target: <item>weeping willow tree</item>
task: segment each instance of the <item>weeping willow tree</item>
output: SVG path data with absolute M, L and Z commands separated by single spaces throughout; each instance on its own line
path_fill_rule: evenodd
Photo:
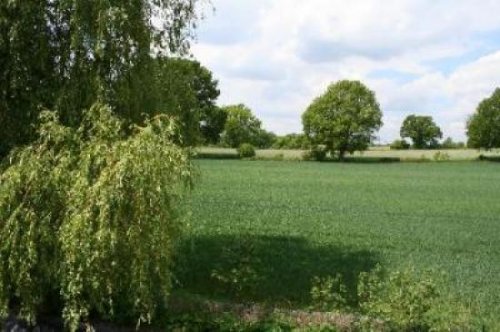
M 171 267 L 175 245 L 181 229 L 183 212 L 182 199 L 191 185 L 192 171 L 188 152 L 172 143 L 178 134 L 175 124 L 165 116 L 158 116 L 133 129 L 131 134 L 125 131 L 123 122 L 111 112 L 109 107 L 96 104 L 85 113 L 79 128 L 64 126 L 54 112 L 41 112 L 41 124 L 37 141 L 11 155 L 10 165 L 0 177 L 0 313 L 4 315 L 18 307 L 19 316 L 33 323 L 39 314 L 50 308 L 62 314 L 68 329 L 75 330 L 92 312 L 107 320 L 133 319 L 139 322 L 150 321 L 156 312 L 164 306 L 171 287 Z
M 97 0 L 93 1 L 79 0 L 2 0 L 0 4 L 0 126 L 0 156 L 5 154 L 14 146 L 30 142 L 35 136 L 33 126 L 42 108 L 58 110 L 62 123 L 77 126 L 82 119 L 84 111 L 98 99 L 110 105 L 115 112 L 128 121 L 139 124 L 144 118 L 143 114 L 152 114 L 159 111 L 153 87 L 150 81 L 154 69 L 151 58 L 158 55 L 186 53 L 199 15 L 197 9 L 199 0 Z

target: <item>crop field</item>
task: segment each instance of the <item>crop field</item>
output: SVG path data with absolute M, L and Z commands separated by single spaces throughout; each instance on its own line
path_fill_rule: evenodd
M 385 164 L 358 164 L 221 160 L 201 160 L 196 162 L 201 172 L 192 200 L 193 215 L 183 254 L 189 255 L 189 264 L 179 267 L 179 282 L 183 290 L 211 298 L 235 301 L 254 301 L 296 307 L 307 307 L 311 282 L 314 276 L 341 274 L 350 293 L 354 298 L 356 278 L 361 271 L 369 271 L 379 264 L 389 270 L 400 269 L 412 265 L 419 270 L 436 269 L 447 273 L 446 290 L 468 304 L 485 320 L 499 327 L 500 303 L 500 164 L 484 162 L 405 163 Z M 231 258 L 225 254 L 227 249 L 243 242 L 250 243 L 248 256 L 257 274 L 254 287 L 245 290 L 233 291 L 214 277 L 214 271 L 230 267 Z

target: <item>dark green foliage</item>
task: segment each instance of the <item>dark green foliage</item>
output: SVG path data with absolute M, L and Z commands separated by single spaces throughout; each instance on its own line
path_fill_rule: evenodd
M 83 117 L 83 111 L 87 109 L 97 100 L 110 104 L 115 112 L 132 123 L 144 120 L 143 113 L 150 114 L 157 111 L 155 101 L 150 93 L 154 67 L 151 60 L 151 54 L 184 53 L 188 50 L 190 38 L 197 18 L 196 9 L 197 0 L 137 1 L 92 1 L 70 0 L 39 1 L 9 0 L 0 2 L 0 122 L 2 126 L 0 133 L 0 154 L 5 154 L 14 146 L 30 142 L 35 136 L 34 125 L 42 108 L 58 110 L 62 123 L 77 126 Z M 153 24 L 153 16 L 162 18 L 160 24 Z
M 305 160 L 318 161 L 322 161 L 326 160 L 328 152 L 325 146 L 320 145 L 316 145 L 311 148 L 312 149 L 305 154 L 304 153 L 303 159 Z
M 255 157 L 256 154 L 254 146 L 248 143 L 242 143 L 238 149 L 238 154 L 240 157 L 241 158 L 250 158 Z
M 343 282 L 341 274 L 337 274 L 335 277 L 329 276 L 323 278 L 317 277 L 313 277 L 311 292 L 311 300 L 313 309 L 321 311 L 328 311 L 346 309 L 347 307 L 346 299 L 347 295 L 347 290 Z
M 480 155 L 478 159 L 482 161 L 489 161 L 496 162 L 500 162 L 500 156 L 492 156 Z
M 388 330 L 393 331 L 474 331 L 479 327 L 474 324 L 470 310 L 446 294 L 443 278 L 435 272 L 417 271 L 413 268 L 409 268 L 391 273 L 384 277 L 381 270 L 378 266 L 373 272 L 361 274 L 358 288 L 360 305 L 363 313 L 375 319 L 381 319 Z
M 205 144 L 216 144 L 220 143 L 222 133 L 224 129 L 225 124 L 227 117 L 227 113 L 219 107 L 215 106 L 206 109 L 204 113 L 202 113 L 201 129 L 201 133 Z
M 273 148 L 278 149 L 302 150 L 306 150 L 310 148 L 310 143 L 306 135 L 302 134 L 289 134 L 284 136 L 278 136 L 275 140 L 274 145 L 273 143 Z
M 276 135 L 272 132 L 267 131 L 263 129 L 260 129 L 255 136 L 252 141 L 255 146 L 261 149 L 267 149 L 272 147 L 276 140 Z
M 161 57 L 156 60 L 157 84 L 159 109 L 168 114 L 177 117 L 181 126 L 181 134 L 184 139 L 182 143 L 188 146 L 192 146 L 200 142 L 212 144 L 218 143 L 225 123 L 226 114 L 214 104 L 220 93 L 217 87 L 218 82 L 212 78 L 212 73 L 198 62 L 186 59 Z
M 195 158 L 200 159 L 240 159 L 240 155 L 236 152 L 229 153 L 225 152 L 200 152 L 195 155 Z
M 396 163 L 401 162 L 401 158 L 397 157 L 346 157 L 344 161 L 348 163 Z
M 443 149 L 463 149 L 465 148 L 465 144 L 462 142 L 454 142 L 452 138 L 451 137 L 447 137 L 440 145 L 440 148 Z
M 413 142 L 413 147 L 417 149 L 430 149 L 439 147 L 438 139 L 442 138 L 442 133 L 440 128 L 434 123 L 433 119 L 429 116 L 425 116 L 409 115 L 404 121 L 400 130 L 400 134 L 403 139 L 409 137 Z
M 176 134 L 175 124 L 164 116 L 148 120 L 144 127 L 135 127 L 131 133 L 124 130 L 123 124 L 108 107 L 97 104 L 87 111 L 80 126 L 76 129 L 62 125 L 55 114 L 48 111 L 41 113 L 41 125 L 37 141 L 10 156 L 10 165 L 0 177 L 0 314 L 5 315 L 15 302 L 19 308 L 19 316 L 33 323 L 42 311 L 62 315 L 69 330 L 76 330 L 80 321 L 85 319 L 93 312 L 103 319 L 148 322 L 164 304 L 171 287 L 171 269 L 175 245 L 180 233 L 182 216 L 181 201 L 191 183 L 190 155 L 172 142 Z
M 475 114 L 470 117 L 467 126 L 468 146 L 472 148 L 482 149 L 487 149 L 487 150 L 500 147 L 500 88 L 497 88 L 490 97 L 483 100 L 479 105 Z
M 272 144 L 273 136 L 261 128 L 262 124 L 260 120 L 256 118 L 250 109 L 246 106 L 242 104 L 234 105 L 221 108 L 227 115 L 227 116 L 222 137 L 222 143 L 227 146 L 235 148 L 239 147 L 242 143 L 248 143 L 258 147 L 270 147 Z
M 336 155 L 342 160 L 346 153 L 366 150 L 372 141 L 374 133 L 382 126 L 382 114 L 374 93 L 360 82 L 343 80 L 330 85 L 325 93 L 314 100 L 302 116 L 304 131 L 313 145 L 324 145 L 327 152 L 332 155 Z
M 238 240 L 223 249 L 220 259 L 214 264 L 221 264 L 212 270 L 211 277 L 226 287 L 228 292 L 233 294 L 236 298 L 240 299 L 253 294 L 258 286 L 259 278 L 259 273 L 261 262 L 256 251 L 256 243 L 254 243 L 252 237 L 241 236 Z
M 393 150 L 407 150 L 410 148 L 410 144 L 403 139 L 401 140 L 395 140 L 392 144 L 391 142 L 390 149 Z

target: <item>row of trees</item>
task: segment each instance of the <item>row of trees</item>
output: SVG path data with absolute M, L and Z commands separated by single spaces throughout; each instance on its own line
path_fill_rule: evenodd
M 314 100 L 302 116 L 304 131 L 308 141 L 315 151 L 322 151 L 343 160 L 346 153 L 366 150 L 373 140 L 375 132 L 379 130 L 382 125 L 382 114 L 374 93 L 358 81 L 348 81 L 344 80 L 330 85 L 325 93 Z M 467 124 L 468 146 L 472 148 L 478 148 L 491 149 L 500 147 L 500 88 L 497 88 L 491 97 L 486 99 L 479 104 L 477 111 L 469 120 Z M 413 143 L 415 149 L 453 148 L 465 147 L 464 143 L 456 143 L 449 137 L 440 144 L 443 135 L 441 130 L 430 116 L 409 115 L 402 124 L 400 133 L 402 140 L 395 141 L 391 147 L 397 149 L 408 149 L 411 145 L 404 140 L 409 137 Z
M 382 114 L 374 93 L 358 81 L 341 81 L 329 86 L 326 92 L 312 102 L 302 117 L 304 133 L 277 136 L 262 129 L 260 120 L 255 117 L 250 109 L 243 104 L 220 108 L 224 120 L 219 127 L 219 142 L 215 136 L 212 143 L 230 147 L 237 147 L 246 142 L 260 148 L 293 149 L 316 149 L 342 159 L 346 153 L 365 150 L 374 141 L 376 131 L 382 126 Z M 441 128 L 436 124 L 432 117 L 412 114 L 406 117 L 401 126 L 400 133 L 401 139 L 395 140 L 391 145 L 391 149 L 456 149 L 466 147 L 465 143 L 455 142 L 449 137 L 442 141 L 443 135 Z M 500 146 L 500 110 L 500 89 L 497 89 L 491 97 L 484 100 L 478 107 L 477 113 L 470 118 L 467 125 L 468 147 L 490 149 Z M 407 139 L 411 140 L 412 144 L 408 143 Z

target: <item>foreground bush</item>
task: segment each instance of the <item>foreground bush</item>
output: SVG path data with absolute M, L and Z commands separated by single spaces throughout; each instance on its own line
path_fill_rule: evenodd
M 73 330 L 92 313 L 111 320 L 134 320 L 139 323 L 151 320 L 155 312 L 163 307 L 170 290 L 173 252 L 181 224 L 182 211 L 179 207 L 190 181 L 192 173 L 188 153 L 171 142 L 176 129 L 168 119 L 161 117 L 148 121 L 144 127 L 133 128 L 131 135 L 126 136 L 121 123 L 104 105 L 94 105 L 87 113 L 81 127 L 74 129 L 62 126 L 53 112 L 42 112 L 38 141 L 12 155 L 10 165 L 0 177 L 0 313 L 4 315 L 19 306 L 19 316 L 33 323 L 42 310 L 62 313 L 67 328 Z
M 361 309 L 364 314 L 375 319 L 381 319 L 384 325 L 391 331 L 473 331 L 477 328 L 474 324 L 470 310 L 446 294 L 444 290 L 444 284 L 439 282 L 435 273 L 427 272 L 418 272 L 411 268 L 394 272 L 383 278 L 380 267 L 369 273 L 361 273 L 358 288 L 358 293 Z

